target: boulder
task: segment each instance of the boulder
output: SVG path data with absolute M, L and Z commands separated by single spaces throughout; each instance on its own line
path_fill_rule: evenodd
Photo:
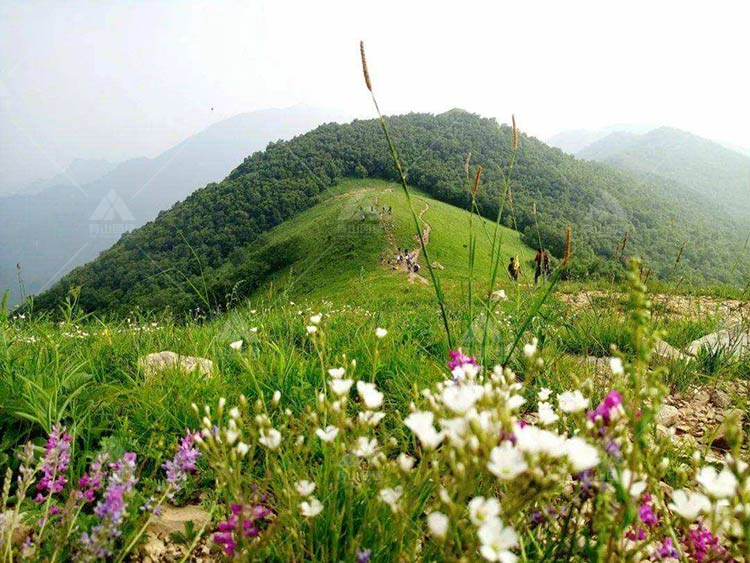
M 724 351 L 736 358 L 739 358 L 750 353 L 750 332 L 743 328 L 740 323 L 729 328 L 712 333 L 694 341 L 688 346 L 688 352 L 695 356 L 701 349 L 705 349 L 712 353 Z
M 198 506 L 190 505 L 181 507 L 165 506 L 162 509 L 161 516 L 153 520 L 148 527 L 149 532 L 167 539 L 173 532 L 184 532 L 186 522 L 193 522 L 195 530 L 201 529 L 206 523 L 210 521 L 210 514 Z
M 139 360 L 138 364 L 143 371 L 146 377 L 150 377 L 166 369 L 176 369 L 190 373 L 197 370 L 200 375 L 209 376 L 213 375 L 213 361 L 204 358 L 180 355 L 169 350 L 150 354 Z
M 680 418 L 680 411 L 675 407 L 671 405 L 662 405 L 659 411 L 656 416 L 656 423 L 661 426 L 668 427 L 674 426 Z
M 667 343 L 660 340 L 656 345 L 654 349 L 653 354 L 655 357 L 664 361 L 689 361 L 693 358 Z

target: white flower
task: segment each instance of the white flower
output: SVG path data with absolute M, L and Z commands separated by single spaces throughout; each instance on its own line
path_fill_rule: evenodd
M 333 378 L 340 378 L 344 376 L 345 372 L 345 368 L 344 367 L 341 367 L 337 368 L 330 368 L 328 371 L 329 375 Z
M 384 338 L 388 333 L 386 329 L 379 327 L 375 329 L 375 333 L 377 338 L 380 339 Z
M 363 423 L 373 427 L 377 426 L 380 421 L 385 417 L 385 413 L 381 411 L 360 411 L 358 415 L 359 420 Z
M 225 435 L 227 444 L 231 446 L 237 439 L 240 435 L 239 431 L 230 428 L 226 430 L 226 434 Z
M 249 450 L 249 446 L 245 443 L 243 442 L 239 442 L 236 447 L 236 450 L 238 454 L 242 457 L 243 457 L 247 454 Z
M 583 397 L 582 393 L 578 389 L 572 392 L 568 391 L 558 394 L 558 406 L 563 412 L 572 413 L 581 411 L 587 408 L 589 404 L 589 400 Z
M 250 332 L 255 333 L 259 332 L 257 327 L 252 327 L 251 329 L 250 327 Z
M 490 458 L 487 466 L 489 471 L 501 480 L 510 480 L 514 478 L 527 470 L 528 466 L 521 451 L 515 448 L 509 441 L 505 441 L 499 446 L 494 447 L 490 453 Z
M 295 483 L 295 487 L 299 495 L 303 497 L 307 497 L 313 493 L 317 485 L 313 482 L 308 480 L 302 480 Z
M 480 551 L 481 555 L 488 561 L 506 563 L 513 563 L 517 560 L 517 556 L 510 551 L 518 542 L 518 538 L 515 530 L 511 527 L 506 527 L 499 518 L 495 518 L 481 526 L 478 532 L 478 536 L 481 544 Z
M 449 409 L 457 414 L 464 414 L 469 411 L 482 396 L 484 392 L 484 388 L 480 385 L 474 384 L 465 384 L 461 385 L 450 385 L 444 388 L 441 394 L 441 402 Z
M 383 394 L 378 391 L 374 383 L 368 383 L 361 381 L 357 381 L 357 390 L 366 407 L 370 409 L 377 409 L 382 405 L 383 399 Z
M 526 401 L 526 400 L 523 396 L 518 394 L 514 394 L 507 399 L 506 404 L 509 410 L 514 411 L 519 409 Z
M 517 423 L 514 427 L 513 432 L 516 439 L 516 448 L 524 453 L 537 454 L 542 453 L 554 458 L 558 458 L 562 456 L 566 453 L 564 438 L 557 433 L 542 429 L 532 425 L 521 426 Z
M 460 381 L 470 380 L 474 380 L 479 372 L 481 368 L 477 365 L 469 363 L 466 363 L 461 365 L 454 368 L 451 373 L 452 373 L 454 379 Z
M 308 334 L 313 334 L 317 332 L 317 326 L 311 325 L 312 326 L 307 326 L 306 329 Z
M 470 519 L 475 526 L 480 526 L 489 521 L 498 517 L 500 513 L 500 502 L 495 498 L 486 499 L 480 496 L 472 499 L 468 505 Z
M 234 350 L 241 350 L 241 349 L 243 345 L 243 340 L 239 340 L 229 344 L 230 348 Z
M 323 510 L 323 506 L 321 502 L 315 497 L 311 497 L 309 500 L 299 503 L 299 508 L 302 515 L 307 518 L 314 517 L 318 515 Z
M 384 502 L 390 506 L 393 512 L 397 512 L 398 508 L 397 502 L 403 493 L 403 489 L 400 485 L 395 488 L 385 488 L 379 491 L 379 498 Z
M 415 434 L 424 448 L 429 449 L 434 449 L 441 443 L 444 438 L 444 433 L 436 431 L 433 425 L 434 415 L 432 412 L 416 412 L 411 414 L 404 420 L 404 424 Z
M 637 476 L 632 473 L 629 469 L 624 469 L 621 474 L 620 479 L 622 486 L 627 490 L 628 490 L 633 497 L 639 497 L 645 490 L 647 486 L 646 482 L 641 480 L 637 480 Z
M 531 343 L 524 345 L 523 350 L 524 356 L 527 358 L 532 358 L 536 354 L 537 350 L 538 342 L 538 338 L 534 337 L 531 342 Z
M 449 517 L 440 512 L 433 512 L 427 515 L 427 524 L 430 535 L 438 539 L 441 539 L 445 537 L 447 533 L 449 522 Z
M 566 453 L 569 461 L 574 471 L 579 472 L 595 467 L 600 462 L 600 457 L 598 449 L 586 442 L 583 438 L 577 437 L 571 437 L 565 443 Z
M 551 389 L 547 388 L 543 388 L 539 391 L 538 395 L 539 401 L 543 402 L 548 400 L 551 395 L 552 391 Z
M 275 450 L 279 448 L 281 441 L 281 433 L 277 430 L 272 428 L 270 429 L 265 429 L 261 430 L 259 442 L 264 446 L 272 450 Z
M 719 473 L 711 466 L 706 466 L 701 469 L 696 476 L 696 481 L 701 484 L 709 495 L 716 498 L 728 498 L 733 496 L 737 491 L 738 482 L 734 474 L 726 467 Z
M 330 442 L 334 440 L 339 433 L 339 429 L 334 426 L 330 425 L 323 429 L 318 428 L 316 431 L 316 435 L 323 441 L 326 442 Z
M 317 314 L 310 317 L 310 321 L 313 325 L 317 325 L 320 323 L 322 316 L 321 314 Z
M 624 375 L 624 366 L 621 358 L 617 357 L 610 357 L 610 369 L 614 375 Z
M 274 392 L 272 399 L 272 404 L 277 406 L 280 401 L 281 397 L 281 392 L 277 390 L 277 391 Z
M 338 396 L 342 396 L 348 394 L 354 382 L 352 379 L 332 379 L 328 382 L 333 392 Z
M 232 407 L 234 408 L 230 409 L 229 414 L 232 419 L 238 419 L 240 416 L 240 412 L 238 408 L 236 407 Z
M 672 502 L 667 506 L 675 513 L 689 521 L 694 521 L 701 512 L 708 512 L 711 508 L 711 504 L 708 498 L 702 494 L 697 492 L 692 492 L 680 489 L 675 491 L 672 496 Z
M 546 402 L 540 402 L 538 406 L 538 416 L 540 424 L 545 426 L 553 424 L 559 420 L 559 416 L 555 413 L 553 408 L 550 403 Z
M 364 436 L 362 436 L 357 439 L 356 446 L 352 452 L 355 455 L 366 459 L 373 456 L 377 449 L 377 440 L 374 438 L 370 440 Z
M 415 463 L 416 459 L 408 454 L 402 453 L 397 458 L 400 469 L 404 472 L 410 471 L 413 467 Z

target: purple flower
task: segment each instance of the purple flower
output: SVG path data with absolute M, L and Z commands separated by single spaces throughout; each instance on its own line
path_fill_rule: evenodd
M 78 481 L 78 485 L 81 489 L 80 496 L 86 502 L 91 502 L 95 499 L 95 495 L 97 491 L 101 490 L 104 481 L 107 475 L 107 471 L 105 463 L 108 458 L 108 454 L 99 454 L 91 464 L 88 472 L 83 475 Z
M 596 490 L 596 486 L 594 480 L 594 470 L 590 469 L 572 475 L 573 480 L 579 483 L 579 490 L 578 494 L 580 499 L 584 501 L 595 496 Z
M 657 526 L 659 522 L 657 515 L 655 514 L 651 505 L 651 497 L 649 494 L 645 494 L 643 499 L 643 503 L 639 506 L 639 515 L 640 519 L 647 527 L 652 528 Z
M 218 525 L 218 532 L 214 533 L 213 538 L 214 543 L 222 545 L 225 553 L 230 556 L 234 554 L 241 540 L 254 538 L 261 534 L 261 527 L 272 513 L 270 509 L 261 505 L 257 505 L 251 508 L 240 504 L 232 504 L 230 507 L 230 513 L 229 517 Z
M 197 460 L 201 455 L 197 448 L 193 447 L 194 443 L 194 435 L 189 432 L 181 440 L 178 450 L 173 459 L 166 462 L 161 466 L 167 472 L 167 495 L 170 500 L 182 489 L 183 484 L 187 479 L 187 473 L 195 471 L 195 465 Z
M 595 410 L 589 412 L 587 417 L 593 422 L 600 418 L 606 424 L 617 417 L 622 411 L 622 397 L 616 390 L 611 390 L 602 402 L 597 406 Z
M 449 351 L 450 358 L 448 362 L 448 367 L 451 371 L 458 367 L 466 364 L 477 365 L 476 358 L 464 355 L 461 348 L 458 349 Z
M 359 550 L 358 548 L 357 553 L 357 563 L 370 563 L 371 551 L 370 549 Z
M 691 559 L 699 562 L 708 561 L 727 561 L 731 560 L 727 551 L 720 543 L 719 538 L 713 534 L 706 528 L 700 525 L 698 527 L 691 530 L 685 542 L 685 550 Z
M 67 483 L 66 473 L 70 460 L 70 444 L 73 438 L 65 432 L 65 428 L 58 423 L 53 428 L 45 445 L 45 455 L 41 470 L 43 474 L 37 486 L 38 494 L 34 501 L 43 502 L 50 495 L 61 492 Z
M 665 538 L 660 546 L 658 547 L 657 552 L 661 559 L 676 559 L 680 556 L 673 544 L 672 538 Z
M 81 535 L 79 549 L 76 560 L 88 562 L 106 558 L 112 555 L 114 546 L 117 539 L 121 534 L 121 527 L 127 516 L 128 501 L 137 482 L 135 474 L 136 466 L 136 453 L 125 453 L 121 459 L 109 465 L 110 471 L 108 479 L 108 485 L 103 497 L 95 507 L 94 512 L 99 521 L 92 529 L 90 533 L 85 532 Z

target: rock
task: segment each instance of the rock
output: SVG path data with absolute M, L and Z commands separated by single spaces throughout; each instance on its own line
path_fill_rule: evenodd
M 725 352 L 735 358 L 739 358 L 750 353 L 750 332 L 744 329 L 741 324 L 737 324 L 732 327 L 709 334 L 692 342 L 688 347 L 688 352 L 695 356 L 702 348 L 712 353 Z
M 166 550 L 166 544 L 153 533 L 149 532 L 145 543 L 140 548 L 143 554 L 154 561 L 160 561 Z
M 150 354 L 139 360 L 138 365 L 143 370 L 146 377 L 150 377 L 166 369 L 178 369 L 189 373 L 194 371 L 198 371 L 200 375 L 209 376 L 213 375 L 213 361 L 204 358 L 179 355 L 169 350 Z
M 718 389 L 713 389 L 710 394 L 710 398 L 713 404 L 722 409 L 729 407 L 731 403 L 731 399 L 728 393 L 722 390 Z
M 658 358 L 664 361 L 684 361 L 686 362 L 692 360 L 691 356 L 685 354 L 664 341 L 659 341 L 654 348 L 653 355 Z
M 168 538 L 174 532 L 184 532 L 186 522 L 193 522 L 195 529 L 201 529 L 210 519 L 209 513 L 197 506 L 189 506 L 181 507 L 163 506 L 161 516 L 150 523 L 148 529 L 149 531 L 162 537 Z
M 707 391 L 703 390 L 698 390 L 693 396 L 691 402 L 696 405 L 707 405 L 710 401 L 710 395 Z
M 662 405 L 662 406 L 656 416 L 656 423 L 663 426 L 670 427 L 676 424 L 680 417 L 680 411 L 676 407 L 669 405 Z

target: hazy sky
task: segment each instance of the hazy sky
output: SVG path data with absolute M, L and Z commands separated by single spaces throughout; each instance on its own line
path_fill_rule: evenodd
M 211 123 L 244 111 L 299 103 L 340 108 L 355 115 L 372 116 L 372 108 L 361 78 L 358 40 L 366 41 L 373 83 L 385 113 L 444 110 L 460 107 L 507 122 L 514 112 L 523 130 L 542 138 L 567 128 L 593 129 L 616 123 L 644 123 L 676 126 L 707 137 L 750 147 L 750 77 L 748 70 L 750 5 L 746 2 L 601 2 L 468 2 L 349 1 L 337 2 L 128 1 L 110 2 L 5 0 L 0 5 L 0 151 L 0 182 L 25 174 L 41 176 L 48 156 L 64 167 L 71 158 L 121 159 L 143 155 L 152 156 Z

